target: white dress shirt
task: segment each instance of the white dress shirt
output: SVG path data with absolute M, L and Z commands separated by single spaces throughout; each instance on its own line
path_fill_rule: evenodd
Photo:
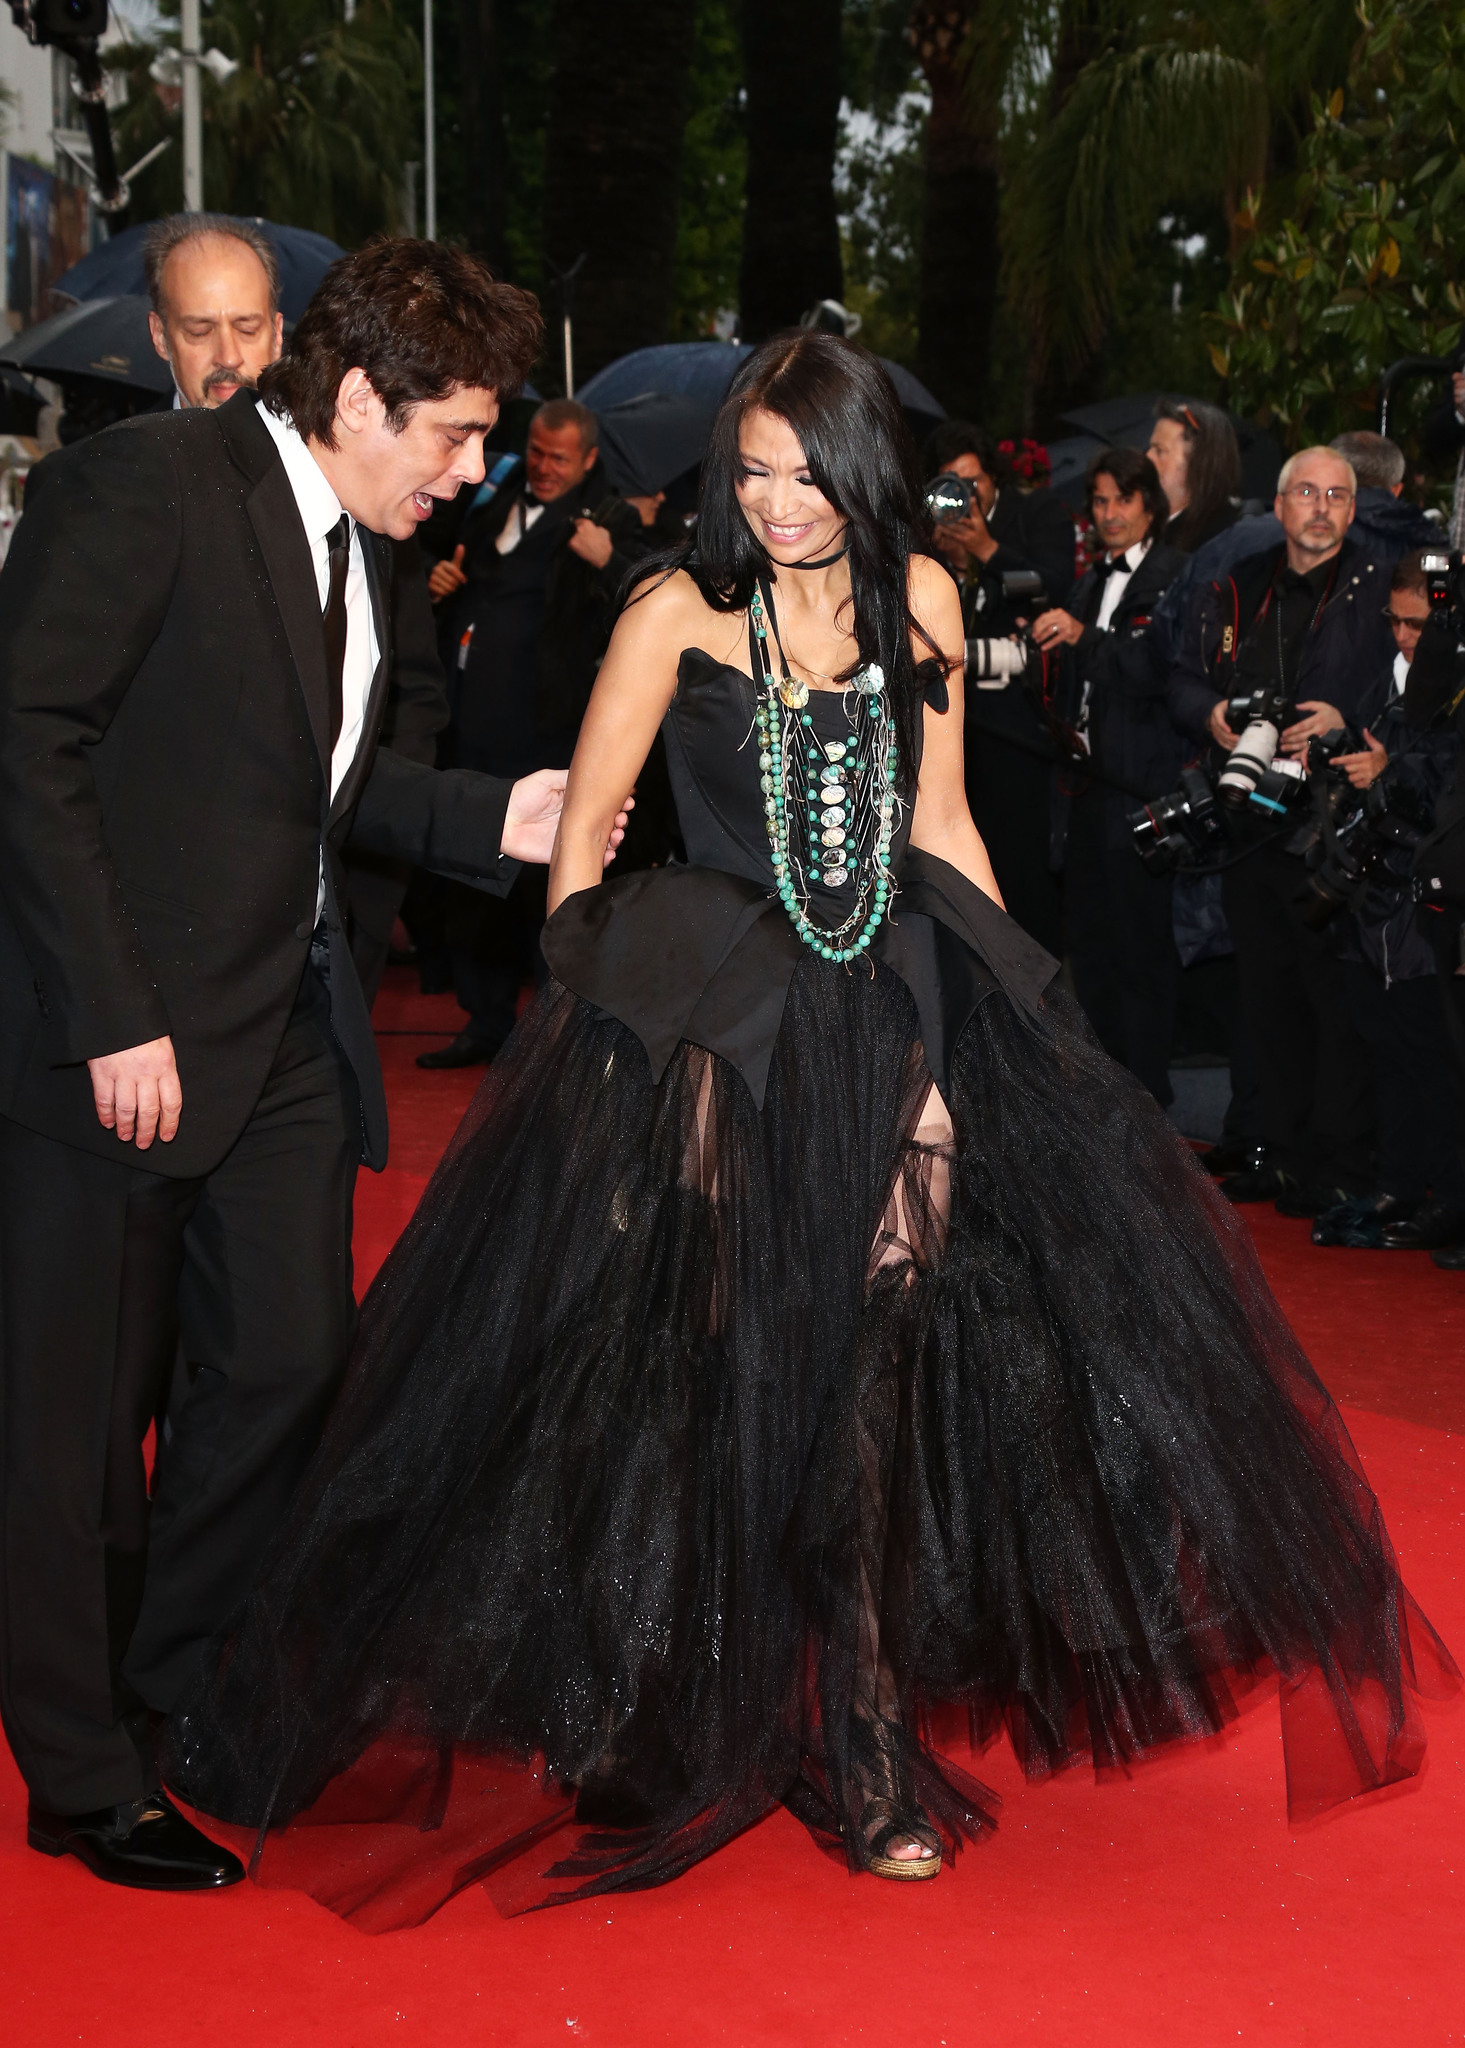
M 353 520 L 346 584 L 347 633 L 342 680 L 342 725 L 330 759 L 330 798 L 335 798 L 359 750 L 371 687 L 380 653 L 367 578 L 360 531 Z M 259 416 L 278 447 L 310 548 L 322 613 L 329 593 L 329 535 L 345 510 L 294 424 L 260 405 Z M 324 903 L 323 871 L 316 910 L 318 917 Z
M 1152 542 L 1147 538 L 1128 549 L 1106 576 L 1096 623 L 1098 630 L 1108 630 L 1128 583 L 1149 550 Z
M 496 552 L 504 556 L 513 551 L 543 514 L 545 507 L 542 502 L 526 500 L 522 495 L 511 509 L 503 527 L 495 541 Z

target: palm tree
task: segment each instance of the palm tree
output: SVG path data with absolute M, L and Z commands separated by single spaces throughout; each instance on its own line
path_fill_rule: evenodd
M 1008 110 L 1003 139 L 1005 288 L 1026 329 L 1030 375 L 1076 372 L 1102 336 L 1137 250 L 1163 210 L 1189 201 L 1220 202 L 1234 241 L 1251 221 L 1241 209 L 1247 190 L 1270 185 L 1268 204 L 1280 205 L 1308 122 L 1309 94 L 1340 82 L 1359 28 L 1352 0 L 1215 0 L 1188 14 L 1161 0 L 1006 0 L 977 17 L 968 47 L 969 91 L 985 105 L 995 90 Z
M 999 101 L 982 73 L 971 70 L 969 54 L 981 0 L 914 0 L 908 33 L 931 94 L 923 169 L 917 370 L 954 412 L 972 414 L 984 409 L 995 298 L 993 285 L 999 271 Z

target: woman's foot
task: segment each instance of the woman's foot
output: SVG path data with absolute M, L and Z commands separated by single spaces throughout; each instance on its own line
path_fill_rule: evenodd
M 918 1809 L 902 1810 L 889 1800 L 874 1797 L 866 1803 L 861 1823 L 862 1855 L 865 1868 L 878 1877 L 895 1880 L 922 1880 L 934 1877 L 942 1866 L 940 1838 Z

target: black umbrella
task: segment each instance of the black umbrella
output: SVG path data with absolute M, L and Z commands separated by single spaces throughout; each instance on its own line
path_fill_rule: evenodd
M 147 292 L 142 255 L 147 226 L 139 226 L 115 235 L 69 268 L 52 288 L 55 293 L 81 302 Z M 280 270 L 280 309 L 289 323 L 297 323 L 327 268 L 345 252 L 324 235 L 257 218 L 242 223 L 262 230 L 274 246 Z
M 145 297 L 129 296 L 87 302 L 70 308 L 13 337 L 0 348 L 0 364 L 60 382 L 82 377 L 156 395 L 171 395 L 175 385 L 170 367 L 154 350 L 148 326 L 148 302 Z
M 610 411 L 653 396 L 681 398 L 698 416 L 700 441 L 694 460 L 702 459 L 714 416 L 739 365 L 753 352 L 748 345 L 709 341 L 656 346 L 634 351 L 606 366 L 587 381 L 576 396 L 604 421 Z M 882 358 L 914 433 L 923 434 L 946 416 L 940 404 L 909 371 Z
M 622 494 L 653 496 L 699 463 L 706 448 L 707 423 L 704 411 L 685 395 L 649 392 L 620 403 L 594 408 L 599 422 L 601 459 L 609 485 Z

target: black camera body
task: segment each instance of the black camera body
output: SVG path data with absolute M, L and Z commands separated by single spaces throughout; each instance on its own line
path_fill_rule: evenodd
M 1453 611 L 1465 619 L 1465 558 L 1459 554 L 1442 550 L 1428 550 L 1422 554 L 1421 565 L 1426 581 L 1427 593 L 1432 612 Z
M 16 27 L 35 45 L 65 47 L 80 40 L 99 40 L 105 34 L 108 23 L 108 0 L 8 0 Z
M 1229 843 L 1225 823 L 1219 814 L 1210 780 L 1201 768 L 1194 766 L 1181 770 L 1181 789 L 1142 807 L 1127 817 L 1138 855 L 1149 872 L 1162 876 L 1182 867 L 1199 867 L 1225 856 Z

